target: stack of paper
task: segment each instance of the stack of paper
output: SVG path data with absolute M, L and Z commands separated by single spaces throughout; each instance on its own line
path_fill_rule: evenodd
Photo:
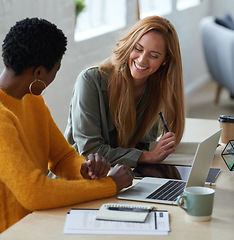
M 113 221 L 97 220 L 96 217 L 98 210 L 88 209 L 72 209 L 67 215 L 64 230 L 64 234 L 94 234 L 129 235 L 167 235 L 170 230 L 169 221 L 169 215 L 167 211 L 151 211 L 148 216 L 144 223 L 132 222 Z

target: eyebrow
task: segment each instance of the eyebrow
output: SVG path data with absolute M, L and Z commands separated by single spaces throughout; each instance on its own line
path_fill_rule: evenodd
M 160 52 L 156 51 L 149 51 L 155 53 L 156 53 L 160 55 L 162 55 Z M 144 48 L 141 44 L 137 42 L 136 44 L 140 45 L 140 47 Z

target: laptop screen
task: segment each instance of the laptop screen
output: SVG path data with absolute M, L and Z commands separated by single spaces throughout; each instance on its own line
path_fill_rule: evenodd
M 191 170 L 191 166 L 172 165 L 166 164 L 157 164 L 153 165 L 149 164 L 141 164 L 136 167 L 133 171 L 135 178 L 152 177 L 161 178 L 176 179 L 180 179 L 186 181 L 187 181 L 188 178 Z M 215 182 L 215 181 L 217 177 L 220 172 L 220 169 L 216 168 L 210 168 L 208 176 L 206 180 L 206 182 L 210 182 L 211 183 Z

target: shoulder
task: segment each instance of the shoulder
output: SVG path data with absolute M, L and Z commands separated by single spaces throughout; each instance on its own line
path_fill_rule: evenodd
M 0 117 L 1 121 L 6 118 L 7 115 L 8 117 L 13 114 L 12 113 L 1 101 L 0 103 Z
M 45 103 L 44 99 L 42 95 L 38 95 L 26 94 L 24 98 L 24 102 L 27 102 L 27 105 L 34 105 L 35 103 L 39 105 L 45 105 Z
M 35 96 L 35 95 L 28 94 L 24 97 L 24 101 L 23 99 L 25 106 L 26 104 L 29 108 L 31 106 L 33 108 L 39 108 L 39 109 L 43 108 L 47 108 L 47 106 L 44 99 L 42 95 Z
M 99 67 L 97 66 L 92 66 L 94 67 L 90 67 L 84 70 L 78 75 L 78 79 L 81 78 L 90 79 L 94 79 L 101 78 L 101 74 L 99 70 Z
M 15 114 L 13 108 L 14 110 L 14 106 L 9 108 L 8 106 L 4 105 L 4 103 L 0 102 L 0 123 L 1 121 L 0 128 L 1 133 L 2 135 L 2 131 L 10 131 L 11 128 L 15 128 L 15 126 L 17 126 L 18 121 L 18 117 Z
M 27 111 L 41 119 L 44 117 L 46 118 L 51 115 L 50 112 L 50 111 L 42 95 L 34 96 L 36 95 L 27 94 L 24 99 L 24 105 L 27 106 Z
M 7 138 L 11 137 L 13 142 L 15 138 L 16 139 L 18 133 L 16 132 L 19 130 L 16 130 L 18 125 L 18 119 L 13 112 L 1 103 L 0 104 L 0 122 L 1 122 L 0 126 L 0 130 L 1 140 L 0 138 L 1 146 L 4 142 L 4 145 L 6 140 L 5 138 L 7 135 Z
M 93 66 L 95 67 L 91 67 L 84 70 L 79 74 L 75 84 L 75 88 L 85 89 L 90 88 L 96 89 L 97 88 L 102 90 L 106 90 L 107 86 L 107 80 L 104 78 L 103 77 L 100 71 L 98 66 Z

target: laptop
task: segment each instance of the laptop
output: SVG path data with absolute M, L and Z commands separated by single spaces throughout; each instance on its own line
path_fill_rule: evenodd
M 177 205 L 177 197 L 183 193 L 185 187 L 194 186 L 204 186 L 206 180 L 213 160 L 215 151 L 217 147 L 222 130 L 220 129 L 202 142 L 198 144 L 196 152 L 194 156 L 192 167 L 187 181 L 175 179 L 158 178 L 146 177 L 144 178 L 134 185 L 126 190 L 119 193 L 118 195 L 118 199 L 139 201 L 148 202 L 168 204 Z

